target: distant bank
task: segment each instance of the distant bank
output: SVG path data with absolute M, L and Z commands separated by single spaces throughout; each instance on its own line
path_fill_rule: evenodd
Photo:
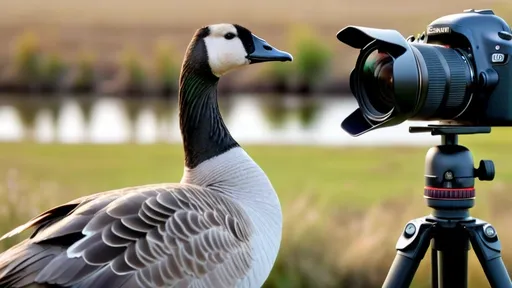
M 48 85 L 37 83 L 31 83 L 27 84 L 16 82 L 0 81 L 0 95 L 18 95 L 24 97 L 30 97 L 30 95 L 42 96 L 52 98 L 64 94 L 73 94 L 80 95 L 87 94 L 119 96 L 128 96 L 133 98 L 158 97 L 166 98 L 177 94 L 177 86 L 165 87 L 154 85 L 148 85 L 144 87 L 132 87 L 121 81 L 103 81 L 95 85 L 87 86 L 71 85 L 68 83 L 60 83 L 56 85 Z M 332 80 L 316 85 L 284 85 L 267 81 L 256 81 L 245 83 L 239 83 L 233 82 L 228 79 L 222 79 L 219 84 L 219 90 L 221 93 L 238 94 L 251 93 L 292 94 L 305 96 L 312 95 L 340 94 L 344 97 L 351 94 L 348 79 L 342 79 Z

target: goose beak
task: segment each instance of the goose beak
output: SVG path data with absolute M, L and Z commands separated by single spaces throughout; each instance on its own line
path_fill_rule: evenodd
M 279 61 L 283 62 L 288 61 L 293 61 L 292 55 L 284 51 L 281 51 L 275 48 L 268 44 L 265 40 L 253 35 L 253 41 L 255 50 L 245 57 L 250 61 L 250 64 L 254 64 L 258 63 L 274 61 Z

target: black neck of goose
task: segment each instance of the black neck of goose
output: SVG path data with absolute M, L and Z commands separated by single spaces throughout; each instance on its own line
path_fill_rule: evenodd
M 179 102 L 179 118 L 185 156 L 185 167 L 192 169 L 207 160 L 223 153 L 238 145 L 229 132 L 221 116 L 217 100 L 217 86 L 219 78 L 211 73 L 209 68 L 202 67 L 185 63 L 182 72 L 180 81 Z M 189 69 L 194 67 L 203 69 Z

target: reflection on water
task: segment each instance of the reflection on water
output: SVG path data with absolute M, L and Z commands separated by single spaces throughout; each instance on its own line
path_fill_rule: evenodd
M 138 143 L 181 142 L 178 122 L 176 98 L 169 101 L 155 100 L 144 100 L 138 101 L 112 97 L 90 97 L 86 98 L 68 97 L 53 100 L 49 99 L 28 99 L 0 96 L 0 141 L 25 141 L 30 140 L 43 143 L 53 142 L 68 143 L 115 143 L 134 142 Z M 358 106 L 352 98 L 329 97 L 325 96 L 308 98 L 289 96 L 261 95 L 237 95 L 220 99 L 220 107 L 227 125 L 233 135 L 240 143 L 275 144 L 344 145 L 391 145 L 395 144 L 432 145 L 439 142 L 439 138 L 424 134 L 408 134 L 408 124 L 421 125 L 427 122 L 409 122 L 396 126 L 376 130 L 356 138 L 351 137 L 340 128 L 341 121 Z
M 10 106 L 0 106 L 0 139 L 10 141 L 14 141 L 24 137 L 24 131 L 22 122 L 20 116 L 18 112 L 14 107 Z
M 133 116 L 121 100 L 113 98 L 101 98 L 96 100 L 91 109 L 90 116 L 90 122 L 88 123 L 88 127 L 83 127 L 84 130 L 88 130 L 88 137 L 87 141 L 97 143 L 117 143 L 126 142 L 131 140 Z

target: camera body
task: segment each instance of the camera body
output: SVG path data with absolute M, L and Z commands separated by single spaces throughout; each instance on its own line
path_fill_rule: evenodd
M 512 65 L 509 59 L 512 54 L 512 33 L 510 28 L 504 20 L 494 15 L 493 10 L 475 10 L 471 9 L 459 14 L 445 16 L 433 21 L 428 27 L 423 41 L 428 44 L 432 43 L 448 45 L 452 48 L 459 48 L 467 51 L 474 68 L 476 85 L 473 97 L 483 106 L 475 105 L 457 120 L 473 125 L 507 126 L 512 124 Z M 455 34 L 464 39 L 449 39 L 451 34 Z
M 342 128 L 353 136 L 358 136 L 374 129 L 396 125 L 408 120 L 436 120 L 449 125 L 480 126 L 512 126 L 512 64 L 510 60 L 512 53 L 512 31 L 505 21 L 494 14 L 492 10 L 477 10 L 469 9 L 461 13 L 444 16 L 437 19 L 428 25 L 426 31 L 416 37 L 410 35 L 406 40 L 399 32 L 392 30 L 353 26 L 346 27 L 338 32 L 337 37 L 340 41 L 361 51 L 350 77 L 350 88 L 360 106 L 342 122 Z

